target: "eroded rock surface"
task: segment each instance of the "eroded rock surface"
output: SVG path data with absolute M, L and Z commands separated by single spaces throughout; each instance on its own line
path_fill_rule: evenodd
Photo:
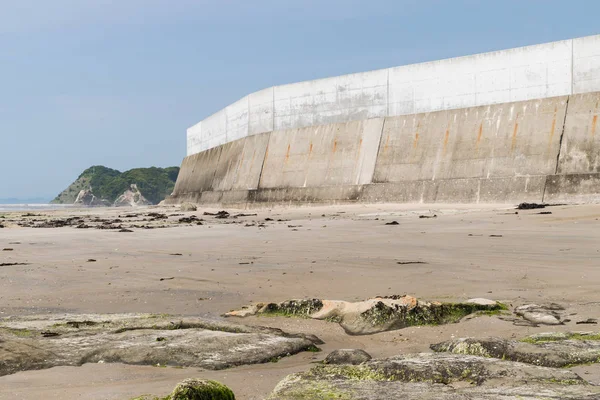
M 217 321 L 161 315 L 136 315 L 132 314 L 102 315 L 86 315 L 36 316 L 0 319 L 0 376 L 14 373 L 18 371 L 49 368 L 55 366 L 77 366 L 85 363 L 116 362 L 129 364 L 152 365 L 192 366 L 210 369 L 221 369 L 233 366 L 266 362 L 313 348 L 319 341 L 316 337 L 301 335 L 291 335 L 277 329 L 245 326 Z
M 371 355 L 361 349 L 339 349 L 333 351 L 325 358 L 324 363 L 329 364 L 341 365 L 343 364 L 358 365 L 368 361 L 372 359 Z
M 453 354 L 416 354 L 380 360 L 372 360 L 357 366 L 349 365 L 319 365 L 304 373 L 292 374 L 279 383 L 269 399 L 273 400 L 330 399 L 362 400 L 381 399 L 444 399 L 448 400 L 469 399 L 535 399 L 545 398 L 576 399 L 593 399 L 600 398 L 600 388 L 590 385 L 575 373 L 568 370 L 534 366 L 527 364 L 474 356 Z
M 533 325 L 560 325 L 564 323 L 562 313 L 560 312 L 565 311 L 563 307 L 554 303 L 546 305 L 529 304 L 516 307 L 514 311 L 516 315 L 520 316 Z
M 300 300 L 291 300 L 280 303 L 257 303 L 226 314 L 228 316 L 246 317 L 251 315 L 264 314 L 295 316 L 338 322 L 348 334 L 357 335 L 370 334 L 418 325 L 436 325 L 457 322 L 464 316 L 480 311 L 493 312 L 505 310 L 505 306 L 499 303 L 489 301 L 484 304 L 480 302 L 451 303 L 429 302 L 419 300 L 411 296 L 400 296 L 378 297 L 359 302 L 351 302 L 332 300 L 306 299 Z
M 496 338 L 477 339 L 473 338 L 462 338 L 431 345 L 432 350 L 439 352 L 448 352 L 456 354 L 467 354 L 516 361 L 535 365 L 551 367 L 566 367 L 574 365 L 600 362 L 600 334 L 591 332 L 575 332 L 573 333 L 547 333 L 530 336 L 519 341 Z

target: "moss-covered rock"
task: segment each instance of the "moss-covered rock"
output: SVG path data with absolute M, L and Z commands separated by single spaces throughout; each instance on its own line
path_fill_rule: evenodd
M 447 341 L 431 345 L 431 349 L 437 352 L 447 352 L 457 354 L 474 355 L 521 362 L 536 365 L 550 367 L 567 367 L 582 364 L 596 363 L 600 362 L 600 334 L 592 332 L 573 332 L 569 333 L 546 333 L 529 336 L 519 340 L 510 340 L 499 338 L 485 338 L 481 339 L 471 338 L 464 338 Z
M 226 386 L 218 382 L 210 380 L 192 379 L 187 379 L 177 385 L 168 398 L 168 400 L 235 400 L 234 393 Z
M 439 399 L 452 400 L 477 399 L 482 400 L 501 399 L 528 399 L 551 398 L 572 399 L 595 398 L 600 392 L 600 388 L 593 387 L 575 373 L 569 370 L 531 366 L 527 364 L 474 356 L 454 354 L 414 354 L 366 362 L 359 365 L 319 365 L 303 373 L 292 374 L 279 383 L 269 399 L 288 400 L 350 399 L 356 400 L 395 399 Z
M 234 393 L 226 386 L 216 381 L 191 378 L 179 383 L 171 393 L 165 397 L 159 397 L 148 395 L 143 395 L 130 400 L 235 400 Z

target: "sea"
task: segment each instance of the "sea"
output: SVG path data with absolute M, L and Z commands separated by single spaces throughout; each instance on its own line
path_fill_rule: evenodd
M 36 211 L 59 210 L 68 208 L 73 207 L 73 205 L 53 204 L 0 204 L 0 212 L 21 211 Z

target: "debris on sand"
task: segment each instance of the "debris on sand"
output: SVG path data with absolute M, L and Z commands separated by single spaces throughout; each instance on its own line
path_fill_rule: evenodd
M 126 228 L 122 228 L 117 232 L 128 233 L 134 232 L 135 231 Z
M 155 221 L 164 219 L 168 219 L 168 216 L 165 214 L 160 213 L 156 212 L 151 212 L 146 215 L 149 217 L 151 217 L 150 221 Z
M 528 203 L 524 202 L 519 204 L 516 209 L 521 210 L 540 209 L 544 208 L 548 206 L 548 204 L 542 203 L 543 204 L 533 203 Z
M 598 324 L 598 320 L 594 318 L 588 318 L 588 319 L 580 321 L 577 321 L 576 324 Z
M 225 219 L 229 217 L 230 215 L 230 213 L 224 210 L 223 210 L 216 213 L 206 212 L 203 213 L 203 215 L 209 216 L 213 216 L 218 219 Z
M 396 264 L 403 265 L 420 264 L 428 264 L 427 262 L 421 261 L 397 261 Z
M 553 213 L 549 211 L 542 211 L 544 212 L 540 212 L 536 214 L 543 215 L 548 215 Z
M 6 263 L 0 263 L 0 267 L 11 266 L 19 266 L 30 265 L 30 263 L 14 262 L 10 262 Z
M 488 313 L 498 313 L 507 309 L 503 304 L 496 302 L 488 304 L 468 303 L 452 303 L 426 302 L 407 295 L 378 297 L 358 302 L 312 299 L 290 300 L 279 303 L 258 303 L 224 314 L 229 317 L 244 317 L 252 315 L 262 315 L 291 316 L 338 322 L 348 335 L 363 335 L 405 328 L 410 326 L 427 325 L 436 325 L 459 322 L 465 316 L 482 311 Z
M 257 216 L 257 214 L 256 213 L 252 214 L 248 214 L 241 213 L 234 215 L 233 214 L 232 218 L 245 217 L 253 216 Z
M 181 223 L 194 223 L 200 221 L 196 215 L 191 215 L 191 216 L 179 218 L 178 222 Z
M 437 215 L 435 214 L 431 216 L 425 215 L 420 215 L 419 217 L 420 219 L 424 219 L 437 218 Z
M 396 220 L 392 221 L 384 224 L 387 225 L 399 225 L 398 221 L 394 221 Z

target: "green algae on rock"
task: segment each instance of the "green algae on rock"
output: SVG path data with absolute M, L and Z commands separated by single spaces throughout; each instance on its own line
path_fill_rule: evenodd
M 143 395 L 130 400 L 235 400 L 234 393 L 226 386 L 216 381 L 191 378 L 179 383 L 171 393 L 165 397 L 160 397 Z

